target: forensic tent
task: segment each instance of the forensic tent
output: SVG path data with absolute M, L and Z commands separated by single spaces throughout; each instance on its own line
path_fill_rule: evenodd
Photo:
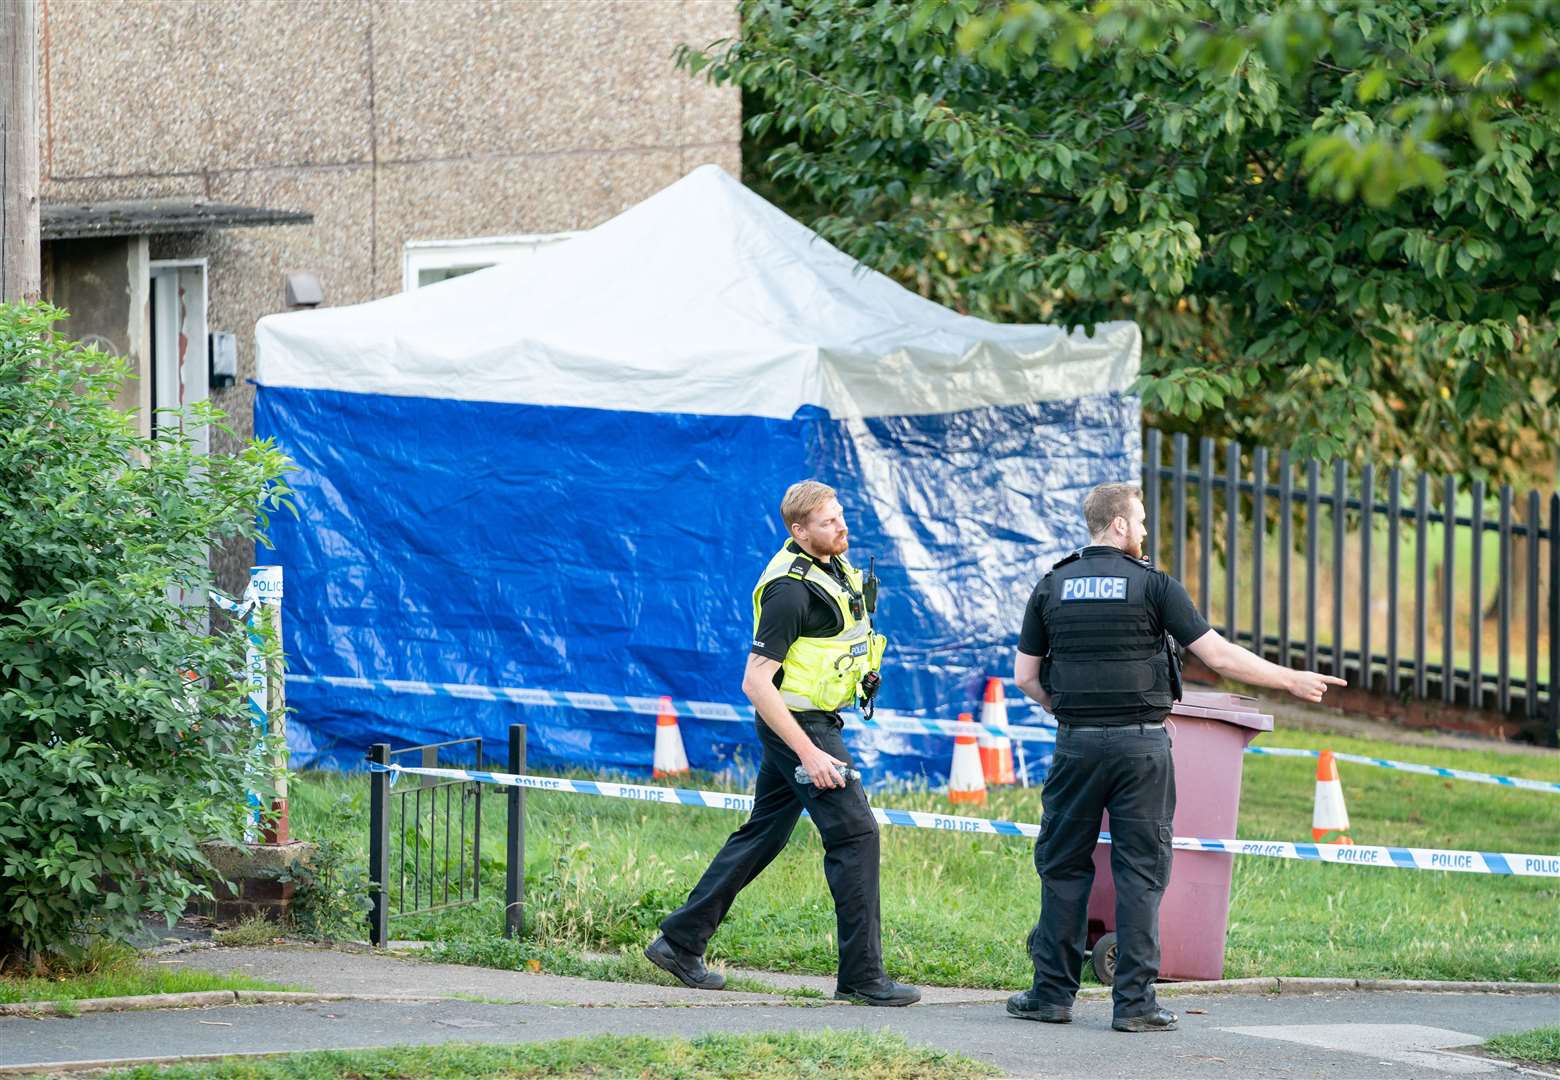
M 987 674 L 1008 676 L 1027 595 L 1050 563 L 1086 541 L 1079 503 L 1092 484 L 1137 477 L 1140 462 L 1139 331 L 1131 322 L 1100 324 L 1091 335 L 1046 325 L 999 325 L 950 311 L 861 266 L 714 166 L 704 166 L 601 226 L 511 267 L 496 267 L 363 305 L 272 315 L 258 322 L 256 430 L 293 456 L 297 515 L 276 514 L 259 560 L 283 566 L 293 763 L 356 766 L 377 740 L 403 746 L 481 735 L 500 758 L 508 724 L 526 722 L 530 763 L 640 772 L 650 769 L 657 699 L 736 705 L 739 719 L 683 719 L 680 726 L 693 767 L 715 769 L 756 760 L 757 739 L 739 687 L 752 633 L 754 580 L 785 538 L 777 507 L 788 484 L 812 476 L 836 487 L 851 531 L 849 558 L 882 578 L 877 625 L 890 638 L 880 708 L 946 719 L 977 707 Z M 871 779 L 947 772 L 950 738 L 846 730 Z

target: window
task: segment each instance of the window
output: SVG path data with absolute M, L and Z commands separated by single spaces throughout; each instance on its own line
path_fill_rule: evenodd
M 577 232 L 488 237 L 441 241 L 410 241 L 406 243 L 403 264 L 403 291 L 408 291 L 496 265 L 524 262 L 543 248 L 566 241 L 579 233 Z
M 145 366 L 150 376 L 151 432 L 184 425 L 179 411 L 209 399 L 209 363 L 207 321 L 207 264 L 205 259 L 186 260 L 152 260 L 149 267 L 150 362 Z M 182 608 L 197 625 L 206 626 L 208 598 L 202 589 L 187 589 L 177 584 L 168 587 L 167 598 Z M 201 426 L 190 433 L 195 447 L 202 454 L 209 453 L 210 430 Z
M 177 410 L 209 398 L 209 370 L 207 324 L 207 267 L 205 259 L 152 261 L 150 265 L 150 324 L 152 429 L 181 424 L 175 414 L 158 410 Z M 195 444 L 201 452 L 209 452 L 209 433 L 203 427 L 194 433 Z

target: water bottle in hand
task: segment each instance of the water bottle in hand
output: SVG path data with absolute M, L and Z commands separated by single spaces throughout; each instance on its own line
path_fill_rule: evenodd
M 835 766 L 836 770 L 846 782 L 860 780 L 860 772 L 854 768 L 849 766 Z M 812 785 L 812 780 L 804 766 L 798 765 L 795 770 L 794 775 L 797 784 Z

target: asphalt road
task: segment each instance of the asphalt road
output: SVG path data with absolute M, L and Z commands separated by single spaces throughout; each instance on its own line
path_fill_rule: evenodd
M 1080 1002 L 1071 1026 L 1044 1025 L 1010 1018 L 993 1002 L 924 1005 L 892 1010 L 836 1005 L 779 1005 L 726 1000 L 719 1004 L 565 1005 L 505 1005 L 462 1000 L 412 1004 L 373 1002 L 241 1006 L 148 1012 L 90 1014 L 68 1019 L 0 1018 L 0 1068 L 96 1060 L 467 1042 L 521 1042 L 603 1034 L 677 1035 L 850 1028 L 897 1031 L 914 1043 L 930 1044 L 985 1060 L 1016 1077 L 1235 1077 L 1414 1078 L 1507 1071 L 1499 1064 L 1445 1051 L 1476 1044 L 1489 1035 L 1560 1023 L 1560 997 L 1552 995 L 1352 992 L 1345 993 L 1179 997 L 1170 1002 L 1183 1016 L 1180 1031 L 1127 1036 L 1109 1030 L 1109 1002 Z

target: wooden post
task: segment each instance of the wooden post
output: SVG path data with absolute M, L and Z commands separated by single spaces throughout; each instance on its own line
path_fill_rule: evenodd
M 36 301 L 41 293 L 39 173 L 39 25 L 37 0 L 0 0 L 0 302 Z

